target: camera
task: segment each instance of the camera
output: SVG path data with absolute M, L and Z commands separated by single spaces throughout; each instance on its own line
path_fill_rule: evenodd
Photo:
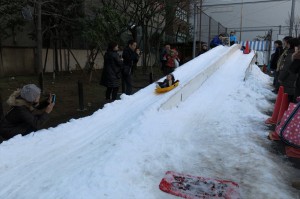
M 55 103 L 56 101 L 56 95 L 54 94 L 52 94 L 51 101 L 51 103 Z

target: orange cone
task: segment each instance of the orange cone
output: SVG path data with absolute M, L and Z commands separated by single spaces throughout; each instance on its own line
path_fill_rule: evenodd
M 299 159 L 300 157 L 300 149 L 290 146 L 285 146 L 285 152 L 288 157 L 297 158 Z
M 285 111 L 288 109 L 289 103 L 288 95 L 289 94 L 285 93 L 283 95 L 281 104 L 277 119 L 277 124 L 279 124 L 283 116 Z
M 250 52 L 249 45 L 249 41 L 247 41 L 246 44 L 246 46 L 243 52 L 245 54 L 249 54 Z
M 280 108 L 277 119 L 277 124 L 278 126 L 283 116 L 285 111 L 287 110 L 289 105 L 288 94 L 286 93 L 284 93 L 282 97 L 282 100 Z M 280 140 L 279 133 L 280 132 L 276 132 L 276 128 L 275 131 L 269 133 L 269 136 L 268 136 L 270 140 Z
M 267 66 L 265 65 L 263 65 L 263 73 L 267 73 Z
M 284 93 L 284 89 L 283 86 L 280 86 L 279 89 L 275 104 L 273 113 L 271 118 L 268 118 L 265 122 L 265 124 L 276 124 L 277 120 L 281 105 L 283 93 Z

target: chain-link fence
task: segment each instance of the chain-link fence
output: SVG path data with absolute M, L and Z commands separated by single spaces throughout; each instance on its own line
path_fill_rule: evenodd
M 197 7 L 194 11 L 196 12 L 192 14 L 195 14 L 195 32 L 196 40 L 200 42 L 205 42 L 209 44 L 209 43 L 215 36 L 220 34 L 223 33 L 227 34 L 227 27 L 225 27 L 202 11 L 201 11 L 199 7 Z

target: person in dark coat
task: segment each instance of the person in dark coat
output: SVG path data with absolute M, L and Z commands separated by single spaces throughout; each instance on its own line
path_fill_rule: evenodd
M 224 34 L 220 34 L 216 36 L 211 40 L 210 44 L 210 48 L 212 48 L 216 47 L 220 45 L 223 45 L 223 38 L 225 37 Z
M 298 47 L 295 47 L 295 51 L 293 55 L 292 56 L 292 62 L 290 66 L 290 70 L 292 73 L 296 73 L 297 74 L 297 78 L 295 86 L 296 87 L 295 90 L 295 100 L 294 98 L 295 102 L 298 96 L 299 98 L 300 94 L 300 49 L 299 51 L 300 46 L 296 46 Z
M 0 136 L 6 140 L 10 139 L 16 135 L 20 134 L 24 136 L 34 131 L 41 129 L 44 124 L 48 121 L 49 115 L 53 109 L 54 103 L 50 102 L 51 97 L 42 103 L 39 103 L 41 90 L 34 84 L 29 84 L 24 86 L 20 91 L 20 89 L 12 93 L 7 102 L 10 107 L 10 109 L 1 121 L 0 126 Z M 40 110 L 42 113 L 35 113 L 36 110 Z
M 277 77 L 274 77 L 275 81 L 275 86 L 274 84 L 275 89 L 271 92 L 278 93 L 279 87 L 280 87 L 280 83 L 278 81 L 279 72 L 282 68 L 284 63 L 284 59 L 286 56 L 288 52 L 288 48 L 287 41 L 292 38 L 294 37 L 289 36 L 285 36 L 287 37 L 284 37 L 282 41 L 283 41 L 283 51 L 279 58 L 277 62 L 277 67 L 275 72 L 275 76 Z
M 122 90 L 125 94 L 130 95 L 131 95 L 132 91 L 132 84 L 131 73 L 133 65 L 138 62 L 140 54 L 140 51 L 136 50 L 137 45 L 136 41 L 132 40 L 129 40 L 128 42 L 128 46 L 124 48 L 122 56 L 123 60 L 123 64 L 122 77 Z
M 118 44 L 114 42 L 111 42 L 108 46 L 107 50 L 104 56 L 104 64 L 102 76 L 100 84 L 106 87 L 107 87 L 105 96 L 107 101 L 113 101 L 117 99 L 117 95 L 120 84 L 121 74 L 121 72 L 123 65 L 122 61 L 118 53 Z
M 288 50 L 286 55 L 284 58 L 283 66 L 281 70 L 279 72 L 278 80 L 280 84 L 280 85 L 284 87 L 284 92 L 288 94 L 289 98 L 289 102 L 294 102 L 295 86 L 296 81 L 297 77 L 297 74 L 290 71 L 290 66 L 292 62 L 292 55 L 294 54 L 295 50 L 295 46 L 298 46 L 299 42 L 298 39 L 294 38 L 287 40 Z
M 279 58 L 283 52 L 283 50 L 282 41 L 278 40 L 277 39 L 274 43 L 275 47 L 275 51 L 272 55 L 272 57 L 270 63 L 270 67 L 271 71 L 274 71 L 274 75 L 273 86 L 276 86 L 278 79 L 278 72 L 276 71 L 277 67 L 277 63 L 279 59 Z
M 161 69 L 163 73 L 164 74 L 165 74 L 166 68 L 167 58 L 166 58 L 169 53 L 171 49 L 171 45 L 170 44 L 166 44 L 162 50 L 161 54 L 160 52 Z

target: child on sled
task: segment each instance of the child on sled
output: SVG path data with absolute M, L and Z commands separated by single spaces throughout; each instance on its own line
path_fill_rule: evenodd
M 171 73 L 167 75 L 166 79 L 162 82 L 155 82 L 157 83 L 156 87 L 159 88 L 163 88 L 168 87 L 174 84 L 175 83 L 175 79 L 173 74 Z

